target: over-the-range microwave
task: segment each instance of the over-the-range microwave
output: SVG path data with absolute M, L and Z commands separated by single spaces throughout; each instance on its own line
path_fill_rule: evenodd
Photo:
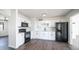
M 28 23 L 22 22 L 21 25 L 21 27 L 28 27 Z

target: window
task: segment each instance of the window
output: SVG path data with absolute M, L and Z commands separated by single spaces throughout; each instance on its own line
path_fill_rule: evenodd
M 4 23 L 0 22 L 0 31 L 3 31 L 4 29 Z

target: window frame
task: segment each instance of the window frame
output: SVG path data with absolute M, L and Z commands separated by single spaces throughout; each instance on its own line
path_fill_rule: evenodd
M 4 31 L 4 22 L 0 22 L 0 25 L 2 25 L 2 31 Z

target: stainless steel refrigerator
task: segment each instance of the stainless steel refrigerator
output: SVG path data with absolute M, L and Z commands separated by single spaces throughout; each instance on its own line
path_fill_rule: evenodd
M 56 25 L 56 33 L 55 31 L 56 35 L 56 41 L 61 42 L 68 42 L 68 22 L 57 22 Z

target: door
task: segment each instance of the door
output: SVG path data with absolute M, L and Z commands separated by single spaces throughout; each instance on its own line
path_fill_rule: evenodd
M 79 48 L 79 36 L 78 38 L 79 34 L 79 14 L 76 15 L 71 17 L 70 18 L 70 44 L 74 46 Z

